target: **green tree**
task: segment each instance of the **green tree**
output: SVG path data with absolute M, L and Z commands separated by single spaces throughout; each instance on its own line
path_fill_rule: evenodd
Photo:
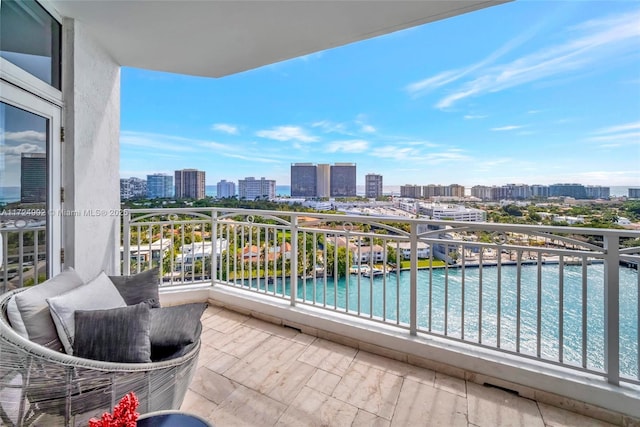
M 347 265 L 352 265 L 353 257 L 352 252 L 347 250 L 345 247 L 339 247 L 337 250 L 337 263 L 335 257 L 335 247 L 329 245 L 327 252 L 327 261 L 325 267 L 328 274 L 331 275 L 337 274 L 338 277 L 345 277 L 348 273 Z M 337 273 L 335 270 L 337 264 Z

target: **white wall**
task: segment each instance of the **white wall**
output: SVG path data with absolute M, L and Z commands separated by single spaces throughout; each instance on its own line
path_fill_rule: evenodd
M 119 272 L 120 218 L 117 214 L 120 205 L 119 188 L 120 73 L 120 67 L 91 37 L 82 23 L 66 18 L 63 22 L 63 85 L 65 141 L 63 145 L 63 183 L 65 190 L 63 209 L 75 212 L 73 216 L 65 216 L 63 228 L 65 256 L 65 266 L 73 266 L 85 280 L 91 278 L 103 270 L 111 274 Z

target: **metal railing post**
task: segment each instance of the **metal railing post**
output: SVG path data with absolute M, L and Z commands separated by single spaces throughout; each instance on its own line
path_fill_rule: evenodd
M 124 210 L 123 215 L 123 246 L 122 261 L 123 269 L 122 274 L 126 276 L 130 275 L 130 265 L 131 261 L 130 252 L 130 220 L 131 212 L 128 210 Z
M 418 233 L 418 225 L 415 221 L 411 223 L 410 244 L 410 335 L 417 336 L 417 283 L 418 261 L 417 253 Z
M 298 261 L 298 215 L 293 215 L 291 219 L 291 271 L 290 294 L 291 300 L 290 302 L 291 306 L 295 306 L 297 297 L 297 289 L 298 277 L 297 273 Z M 284 269 L 286 259 L 284 259 L 282 264 Z M 285 242 L 281 243 L 284 245 Z M 281 255 L 284 257 L 284 254 Z M 284 290 L 284 283 L 283 288 Z
M 211 274 L 211 285 L 214 286 L 217 277 L 217 264 L 218 256 L 222 257 L 222 252 L 223 250 L 222 245 L 222 241 L 220 247 L 220 252 L 218 255 L 218 250 L 217 223 L 218 212 L 212 209 L 211 216 L 211 227 L 212 245 Z
M 619 236 L 615 235 L 604 234 L 604 248 L 605 252 L 604 261 L 604 335 L 605 361 L 605 366 L 608 382 L 614 385 L 619 385 L 620 368 L 619 351 L 619 259 Z

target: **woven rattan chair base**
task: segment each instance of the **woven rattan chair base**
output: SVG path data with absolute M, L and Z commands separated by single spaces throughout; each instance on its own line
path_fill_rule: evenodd
M 105 412 L 110 412 L 124 395 L 133 391 L 140 401 L 138 412 L 143 413 L 162 410 L 179 409 L 196 368 L 200 345 L 200 341 L 184 356 L 167 361 L 147 363 L 116 363 L 88 360 L 57 352 L 33 343 L 17 334 L 10 326 L 6 313 L 7 302 L 12 295 L 23 290 L 18 289 L 0 296 L 0 425 L 17 426 L 45 425 L 76 426 L 86 426 L 90 417 L 99 417 Z

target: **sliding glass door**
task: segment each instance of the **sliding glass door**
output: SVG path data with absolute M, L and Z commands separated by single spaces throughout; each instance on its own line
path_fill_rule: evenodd
M 4 81 L 0 81 L 0 292 L 23 286 L 40 283 L 61 269 L 61 228 L 62 222 L 61 199 L 61 111 L 59 107 Z

